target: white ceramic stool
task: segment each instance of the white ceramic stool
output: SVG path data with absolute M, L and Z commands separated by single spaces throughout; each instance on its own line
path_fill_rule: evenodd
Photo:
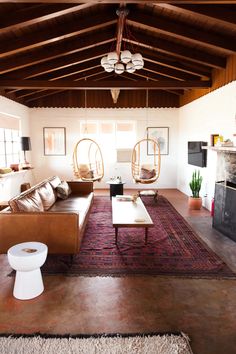
M 44 264 L 47 256 L 48 248 L 45 244 L 38 242 L 26 242 L 15 245 L 8 250 L 8 260 L 10 265 L 16 272 L 15 282 L 14 287 L 13 294 L 15 298 L 23 300 L 31 299 L 38 296 L 43 292 L 44 288 L 40 267 Z

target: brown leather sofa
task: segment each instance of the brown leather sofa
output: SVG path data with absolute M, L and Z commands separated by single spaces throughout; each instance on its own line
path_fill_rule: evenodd
M 61 182 L 58 176 L 54 176 L 40 183 L 10 200 L 9 207 L 0 212 L 0 253 L 6 253 L 9 248 L 14 245 L 22 242 L 33 241 L 37 241 L 45 243 L 48 247 L 49 253 L 60 254 L 74 254 L 78 253 L 90 212 L 94 196 L 93 191 L 93 183 L 76 181 L 68 182 L 72 192 L 67 199 L 63 200 L 58 198 L 56 193 L 56 189 Z

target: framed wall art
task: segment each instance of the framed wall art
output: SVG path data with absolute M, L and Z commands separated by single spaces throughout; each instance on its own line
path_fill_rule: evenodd
M 147 130 L 147 138 L 150 138 L 156 140 L 160 145 L 160 154 L 163 155 L 168 155 L 169 153 L 169 127 L 148 127 Z M 147 155 L 153 155 L 152 144 L 147 143 Z
M 66 155 L 66 129 L 63 127 L 44 127 L 43 130 L 44 151 L 44 155 Z

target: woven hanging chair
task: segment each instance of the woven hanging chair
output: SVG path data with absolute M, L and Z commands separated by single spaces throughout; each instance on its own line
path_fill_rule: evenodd
M 153 139 L 149 138 L 147 139 L 143 139 L 137 142 L 133 149 L 132 156 L 132 175 L 135 183 L 148 184 L 154 183 L 159 178 L 160 172 L 160 165 L 161 161 L 160 154 L 160 146 L 158 142 Z M 152 154 L 149 159 L 147 156 L 147 149 L 152 152 Z
M 74 176 L 83 181 L 89 181 L 93 182 L 97 181 L 101 181 L 104 175 L 104 168 L 103 159 L 100 147 L 94 140 L 88 138 L 84 138 L 78 141 L 74 149 L 73 156 L 73 162 Z

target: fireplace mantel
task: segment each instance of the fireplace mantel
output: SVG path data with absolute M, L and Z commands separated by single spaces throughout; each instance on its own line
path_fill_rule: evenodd
M 202 146 L 202 149 L 212 150 L 213 151 L 227 153 L 236 153 L 236 146 L 226 147 L 227 146 L 222 147 L 210 146 Z

